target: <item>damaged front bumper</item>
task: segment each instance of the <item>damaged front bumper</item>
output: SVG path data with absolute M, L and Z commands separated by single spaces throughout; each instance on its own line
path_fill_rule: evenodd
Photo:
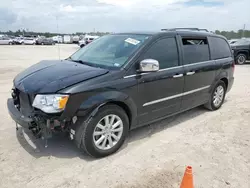
M 13 99 L 12 100 L 11 98 L 7 100 L 7 105 L 9 113 L 12 119 L 18 124 L 25 128 L 28 128 L 29 129 L 32 125 L 34 121 L 33 119 L 29 117 L 24 117 L 26 116 L 22 115 L 20 111 L 15 107 Z
M 31 130 L 36 137 L 39 138 L 47 139 L 51 137 L 52 137 L 52 133 L 57 131 L 62 132 L 68 131 L 67 130 L 66 126 L 67 124 L 68 123 L 62 120 L 57 116 L 51 116 L 44 114 L 38 113 L 34 113 L 28 117 L 22 114 L 19 109 L 15 106 L 14 101 L 11 97 L 7 101 L 7 105 L 9 113 L 11 117 L 16 123 L 24 128 Z

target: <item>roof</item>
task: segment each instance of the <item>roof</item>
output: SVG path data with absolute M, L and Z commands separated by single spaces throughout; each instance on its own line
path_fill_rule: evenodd
M 165 35 L 163 34 L 176 35 L 174 34 L 184 35 L 189 36 L 187 35 L 194 36 L 204 36 L 202 37 L 209 36 L 221 36 L 210 32 L 202 31 L 184 30 L 176 31 L 170 30 L 166 30 L 168 31 L 162 31 L 150 32 L 146 31 L 142 32 L 144 31 L 136 32 L 130 32 L 116 33 L 113 34 L 130 34 L 147 35 Z

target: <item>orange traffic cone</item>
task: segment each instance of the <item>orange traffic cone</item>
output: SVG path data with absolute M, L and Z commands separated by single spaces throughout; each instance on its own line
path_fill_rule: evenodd
M 192 167 L 191 166 L 187 166 L 187 167 L 184 174 L 180 188 L 194 188 L 193 181 Z

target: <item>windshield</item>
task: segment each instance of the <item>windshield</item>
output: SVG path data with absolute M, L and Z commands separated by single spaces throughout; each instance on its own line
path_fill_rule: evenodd
M 233 44 L 238 45 L 250 45 L 250 40 L 246 39 L 241 39 L 237 41 Z
M 84 62 L 90 65 L 105 68 L 118 68 L 124 65 L 128 59 L 149 37 L 149 35 L 129 35 L 125 34 L 127 35 L 107 35 L 99 38 L 93 41 L 93 42 L 82 48 L 72 55 L 69 59 L 73 61 Z

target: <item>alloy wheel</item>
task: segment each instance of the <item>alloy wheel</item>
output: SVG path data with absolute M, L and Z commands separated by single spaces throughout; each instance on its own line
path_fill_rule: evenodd
M 108 115 L 107 115 L 100 120 L 97 124 L 94 130 L 93 135 L 93 141 L 96 147 L 101 150 L 107 150 L 113 148 L 119 141 L 120 140 L 123 133 L 123 123 L 120 117 L 116 115 L 112 114 Z
M 223 86 L 219 85 L 215 90 L 213 97 L 213 103 L 215 107 L 219 107 L 221 104 L 223 100 L 225 90 L 224 92 L 224 90 Z
M 240 64 L 244 64 L 246 60 L 245 56 L 244 55 L 240 55 L 237 60 L 237 63 Z

